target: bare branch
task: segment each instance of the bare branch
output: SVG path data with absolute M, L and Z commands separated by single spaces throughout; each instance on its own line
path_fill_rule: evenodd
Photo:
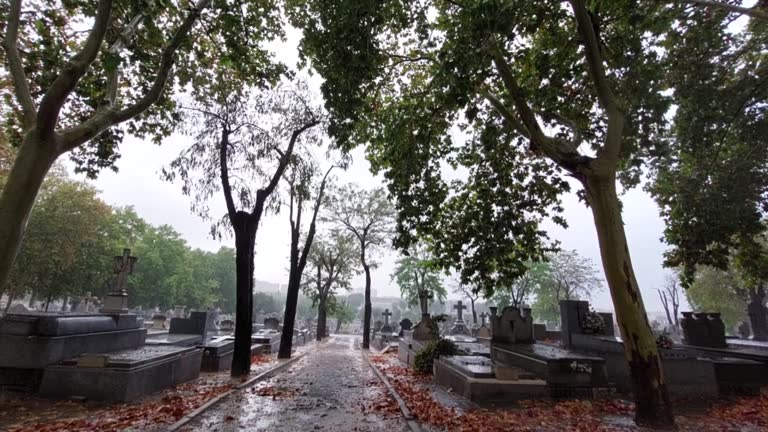
M 12 78 L 16 97 L 22 109 L 24 125 L 26 129 L 34 124 L 36 108 L 32 98 L 17 45 L 18 41 L 18 33 L 22 0 L 11 0 L 6 32 L 3 42 L 3 47 L 6 53 L 9 70 Z
M 68 61 L 42 98 L 37 115 L 38 124 L 44 134 L 53 133 L 57 123 L 60 111 L 70 93 L 74 90 L 80 80 L 97 56 L 110 24 L 113 0 L 99 0 L 93 26 L 82 49 Z

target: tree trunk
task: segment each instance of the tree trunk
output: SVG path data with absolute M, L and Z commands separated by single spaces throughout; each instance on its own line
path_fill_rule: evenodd
M 317 331 L 316 340 L 320 342 L 324 336 L 325 338 L 326 328 L 326 305 L 324 300 L 318 301 L 318 314 Z
M 37 196 L 45 177 L 58 155 L 52 143 L 47 143 L 37 137 L 34 130 L 26 134 L 24 141 L 19 150 L 15 161 L 0 195 L 0 287 L 4 287 L 8 283 L 9 277 L 22 242 L 25 229 Z
M 764 341 L 768 340 L 768 311 L 765 306 L 765 292 L 761 289 L 752 289 L 750 292 L 750 303 L 747 308 L 753 335 L 753 339 L 757 341 Z
M 636 399 L 636 413 L 635 422 L 640 426 L 655 428 L 674 428 L 674 416 L 662 370 L 662 364 L 644 307 L 640 290 L 632 266 L 625 234 L 620 205 L 616 192 L 615 169 L 608 175 L 591 174 L 583 179 L 588 201 L 592 210 L 606 279 L 609 287 L 622 337 L 626 357 L 628 362 Z
M 52 294 L 49 294 L 46 300 L 45 307 L 45 312 L 48 312 L 49 310 L 49 306 L 52 298 Z
M 337 318 L 336 328 L 335 333 L 338 334 L 340 333 L 340 331 L 342 324 L 342 320 Z
M 287 291 L 285 310 L 283 324 L 283 328 L 281 336 L 281 342 L 278 355 L 278 359 L 286 359 L 291 358 L 293 334 L 294 332 L 298 298 L 300 287 L 300 275 L 298 275 L 298 269 L 292 265 L 289 277 L 289 281 Z M 298 252 L 294 253 L 298 256 Z
M 362 349 L 370 349 L 371 320 L 372 309 L 371 300 L 371 284 L 370 267 L 363 260 L 363 265 L 365 273 L 365 279 L 366 283 L 365 288 L 364 320 L 363 339 Z
M 471 308 L 471 310 L 473 318 L 473 324 L 477 324 L 477 316 L 475 306 L 475 300 L 470 298 Z
M 8 299 L 4 309 L 4 315 L 7 314 L 10 307 L 12 303 L 13 298 L 13 293 L 9 291 L 8 295 Z
M 234 227 L 236 252 L 236 301 L 235 340 L 231 371 L 231 377 L 240 377 L 248 375 L 250 371 L 251 358 L 253 276 L 253 256 L 256 226 L 249 221 L 249 214 L 245 212 L 238 212 L 235 218 L 236 222 Z

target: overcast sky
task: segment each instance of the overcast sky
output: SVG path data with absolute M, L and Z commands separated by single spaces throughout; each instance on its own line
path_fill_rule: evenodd
M 192 142 L 188 137 L 173 135 L 160 146 L 133 138 L 127 138 L 120 148 L 121 158 L 117 163 L 118 173 L 106 171 L 93 183 L 101 192 L 101 196 L 108 204 L 120 206 L 134 206 L 139 215 L 154 225 L 169 224 L 179 231 L 192 247 L 215 251 L 222 245 L 233 247 L 233 239 L 225 239 L 222 244 L 209 236 L 209 224 L 189 212 L 189 199 L 181 193 L 181 185 L 162 181 L 158 172 Z M 640 189 L 634 189 L 623 196 L 624 219 L 631 255 L 647 309 L 651 311 L 663 311 L 655 289 L 661 286 L 666 270 L 662 266 L 662 256 L 665 246 L 661 241 L 663 226 L 657 207 L 652 199 Z M 255 263 L 255 278 L 278 283 L 287 283 L 288 252 L 290 235 L 287 214 L 266 216 L 258 230 Z M 575 193 L 564 197 L 564 215 L 570 227 L 565 230 L 550 223 L 545 224 L 551 238 L 559 240 L 565 249 L 575 249 L 583 256 L 591 259 L 602 272 L 596 235 L 590 210 L 577 200 Z M 361 148 L 352 153 L 354 162 L 349 169 L 336 175 L 338 183 L 355 182 L 364 187 L 370 188 L 382 185 L 382 178 L 372 176 Z M 381 295 L 399 296 L 399 289 L 390 280 L 396 258 L 395 253 L 389 252 L 377 257 L 381 265 L 372 273 L 372 287 Z M 288 33 L 288 41 L 272 44 L 279 59 L 290 65 L 295 65 L 297 58 L 296 48 L 300 35 L 296 30 Z M 603 310 L 613 310 L 607 287 L 593 298 L 594 307 Z M 222 215 L 226 212 L 222 197 L 210 204 Z M 309 82 L 318 89 L 319 78 L 315 75 Z M 360 275 L 353 285 L 357 288 L 365 283 Z

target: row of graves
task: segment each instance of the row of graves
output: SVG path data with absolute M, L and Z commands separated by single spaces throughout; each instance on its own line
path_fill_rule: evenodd
M 445 338 L 453 341 L 462 351 L 461 355 L 443 356 L 434 361 L 433 374 L 435 382 L 480 405 L 502 405 L 523 399 L 562 398 L 591 398 L 606 394 L 628 394 L 632 391 L 630 374 L 621 338 L 616 335 L 612 314 L 592 312 L 587 301 L 560 301 L 562 327 L 560 332 L 548 331 L 543 324 L 534 324 L 530 308 L 505 307 L 501 312 L 492 307 L 489 315 L 481 314 L 481 326 L 470 327 L 463 320 L 462 312 L 465 306 L 458 302 L 456 306 L 458 318 Z M 768 344 L 725 337 L 723 322 L 717 313 L 684 313 L 682 321 L 684 338 L 680 344 L 660 337 L 660 351 L 666 383 L 672 399 L 713 399 L 726 395 L 758 394 L 762 386 L 768 384 Z M 438 337 L 434 329 L 438 327 L 422 302 L 422 320 L 399 340 L 398 352 L 399 360 L 413 367 L 417 354 Z
M 234 347 L 234 320 L 217 320 L 211 311 L 186 312 L 178 306 L 170 319 L 166 315 L 154 313 L 150 321 L 144 315 L 128 309 L 128 295 L 125 289 L 126 278 L 133 270 L 136 260 L 126 248 L 121 256 L 114 257 L 116 279 L 113 292 L 106 296 L 98 312 L 50 312 L 20 311 L 2 316 L 0 323 L 0 390 L 24 391 L 51 397 L 74 398 L 102 401 L 133 401 L 145 395 L 195 379 L 202 372 L 220 371 L 230 368 Z M 276 351 L 280 345 L 281 325 L 275 317 L 253 326 L 251 353 L 268 354 Z M 302 329 L 294 332 L 294 347 L 311 340 L 311 331 Z

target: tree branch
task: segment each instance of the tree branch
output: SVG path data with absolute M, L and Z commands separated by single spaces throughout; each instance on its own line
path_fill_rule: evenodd
M 79 125 L 63 131 L 62 137 L 66 151 L 71 150 L 97 136 L 109 127 L 131 119 L 145 111 L 160 98 L 174 61 L 174 54 L 186 38 L 190 30 L 205 8 L 210 4 L 211 0 L 199 0 L 177 30 L 171 40 L 162 52 L 160 66 L 151 87 L 146 94 L 132 105 L 122 110 L 107 109 L 97 113 L 87 120 Z
M 10 6 L 7 25 L 6 32 L 3 42 L 3 47 L 6 54 L 9 69 L 14 86 L 15 94 L 22 111 L 24 127 L 28 128 L 34 124 L 35 120 L 36 107 L 31 95 L 27 80 L 17 46 L 18 42 L 18 33 L 22 0 L 12 0 Z
M 37 115 L 38 127 L 42 129 L 43 134 L 53 133 L 57 123 L 60 111 L 66 100 L 97 56 L 110 24 L 113 0 L 99 0 L 93 26 L 82 49 L 68 61 L 42 98 Z
M 735 13 L 750 16 L 748 17 L 763 20 L 768 20 L 768 14 L 762 10 L 758 9 L 759 1 L 755 7 L 750 8 L 716 1 L 702 0 L 676 0 L 677 2 L 715 8 L 724 10 L 730 13 Z
M 135 16 L 123 30 L 117 39 L 108 50 L 109 54 L 117 57 L 125 44 L 135 33 L 142 21 L 147 16 L 143 9 Z M 107 106 L 111 108 L 115 106 L 117 100 L 119 81 L 119 68 L 116 64 L 112 71 L 107 71 Z
M 570 0 L 575 16 L 577 24 L 577 29 L 584 43 L 585 57 L 588 73 L 595 87 L 599 103 L 606 112 L 608 125 L 603 150 L 599 155 L 597 159 L 605 159 L 613 163 L 618 162 L 624 123 L 623 110 L 615 96 L 608 81 L 605 71 L 597 37 L 591 17 L 584 4 L 584 0 Z
M 229 218 L 234 226 L 235 220 L 236 208 L 234 203 L 229 176 L 228 165 L 229 130 L 227 125 L 223 125 L 220 146 L 220 171 L 222 186 Z

